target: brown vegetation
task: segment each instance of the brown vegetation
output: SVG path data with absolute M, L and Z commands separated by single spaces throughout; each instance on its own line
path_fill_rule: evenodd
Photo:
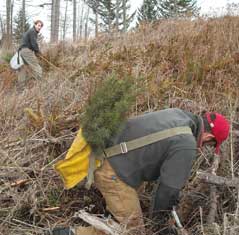
M 232 124 L 232 131 L 229 140 L 223 145 L 223 155 L 217 174 L 230 179 L 238 176 L 238 130 L 239 124 L 238 110 L 239 62 L 238 52 L 239 32 L 239 17 L 225 17 L 216 19 L 200 19 L 193 21 L 186 20 L 172 21 L 164 21 L 151 25 L 146 25 L 125 35 L 107 36 L 103 35 L 85 44 L 80 42 L 72 45 L 61 44 L 54 48 L 48 49 L 44 56 L 61 70 L 57 70 L 44 62 L 45 73 L 45 81 L 37 82 L 20 89 L 16 84 L 8 87 L 8 81 L 12 81 L 12 74 L 7 67 L 0 67 L 0 103 L 0 234 L 40 234 L 44 229 L 58 225 L 74 224 L 81 221 L 73 217 L 75 212 L 87 206 L 92 213 L 104 213 L 104 206 L 98 203 L 101 198 L 100 194 L 95 190 L 87 191 L 80 185 L 69 191 L 65 191 L 59 178 L 52 168 L 52 164 L 58 159 L 63 158 L 74 137 L 79 126 L 79 118 L 86 101 L 97 85 L 99 80 L 103 79 L 107 74 L 116 73 L 123 76 L 139 77 L 143 79 L 145 88 L 143 93 L 137 99 L 132 115 L 147 111 L 157 110 L 169 107 L 178 107 L 198 113 L 204 110 L 217 111 L 226 115 Z M 230 235 L 238 235 L 239 215 L 238 187 L 217 186 L 216 190 L 217 200 L 216 212 L 213 224 L 207 224 L 207 217 L 210 211 L 210 188 L 207 183 L 202 183 L 195 174 L 199 169 L 209 171 L 212 159 L 211 151 L 207 151 L 200 155 L 195 163 L 191 178 L 184 190 L 181 206 L 181 218 L 186 228 L 191 234 Z M 150 193 L 149 185 L 141 197 L 146 217 L 149 203 Z

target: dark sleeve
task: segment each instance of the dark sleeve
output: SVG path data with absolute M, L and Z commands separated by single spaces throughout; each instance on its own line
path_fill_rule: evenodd
M 153 197 L 153 201 L 151 207 L 151 214 L 153 218 L 158 220 L 165 216 L 164 212 L 172 210 L 172 207 L 177 205 L 179 201 L 179 194 L 181 189 L 185 184 L 190 174 L 193 161 L 196 155 L 196 149 L 176 149 L 174 148 L 168 152 L 168 156 L 164 162 L 160 170 L 160 182 L 158 182 L 154 189 Z
M 33 31 L 31 31 L 29 35 L 30 39 L 29 37 L 30 41 L 31 47 L 34 52 L 39 53 L 39 47 L 37 41 L 37 33 L 36 33 Z
M 155 231 L 158 235 L 158 231 L 160 231 L 160 234 L 177 234 L 173 228 L 174 227 L 169 226 L 169 220 L 171 217 L 171 212 L 174 206 L 178 206 L 177 205 L 179 201 L 179 196 L 180 190 L 178 189 L 172 188 L 159 182 L 154 187 L 153 199 L 152 202 L 150 212 L 150 216 L 152 221 L 157 225 Z
M 179 148 L 178 149 L 174 149 L 169 151 L 168 156 L 161 167 L 160 172 L 160 180 L 163 184 L 168 186 L 172 188 L 180 189 L 184 186 L 190 175 L 193 162 L 195 160 L 196 156 L 196 148 L 191 149 Z
M 158 217 L 160 212 L 161 213 L 168 211 L 171 211 L 173 207 L 177 205 L 179 201 L 179 196 L 180 190 L 175 188 L 173 188 L 163 184 L 164 183 L 157 183 L 159 184 L 155 185 L 153 195 L 151 207 L 151 214 L 153 218 Z

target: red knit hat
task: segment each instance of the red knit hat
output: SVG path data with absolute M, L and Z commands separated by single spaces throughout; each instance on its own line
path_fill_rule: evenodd
M 224 140 L 226 140 L 229 134 L 230 125 L 229 124 L 228 120 L 222 115 L 218 113 L 214 112 L 212 113 L 208 112 L 205 114 L 208 122 L 211 128 L 211 133 L 215 136 L 216 144 L 215 153 L 218 154 L 220 150 L 220 146 Z M 211 120 L 211 115 L 214 114 L 216 118 L 213 120 Z

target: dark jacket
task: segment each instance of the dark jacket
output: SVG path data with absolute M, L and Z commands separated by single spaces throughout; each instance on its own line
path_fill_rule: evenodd
M 133 187 L 136 188 L 144 181 L 152 181 L 157 180 L 160 176 L 160 184 L 162 187 L 166 186 L 165 190 L 172 189 L 172 191 L 178 192 L 184 185 L 190 174 L 193 161 L 196 157 L 197 141 L 201 133 L 202 127 L 202 121 L 200 117 L 191 113 L 183 111 L 179 109 L 166 109 L 164 110 L 150 113 L 133 118 L 128 120 L 120 133 L 114 140 L 114 144 L 118 144 L 127 141 L 153 133 L 175 127 L 183 126 L 187 126 L 191 128 L 193 135 L 185 134 L 172 137 L 162 140 L 150 145 L 119 155 L 109 158 L 109 162 L 117 174 L 124 182 Z
M 36 53 L 39 53 L 40 52 L 39 47 L 37 42 L 38 32 L 36 31 L 34 25 L 33 27 L 28 30 L 28 31 L 24 33 L 22 40 L 22 44 L 21 44 L 19 49 L 25 48 L 29 48 L 30 49 Z

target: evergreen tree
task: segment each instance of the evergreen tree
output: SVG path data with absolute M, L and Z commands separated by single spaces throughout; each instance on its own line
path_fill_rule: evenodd
M 98 12 L 101 20 L 102 21 L 101 25 L 106 31 L 111 32 L 114 26 L 114 21 L 116 17 L 116 12 L 115 14 L 116 8 L 116 4 L 111 0 L 99 0 Z
M 170 18 L 179 17 L 190 16 L 194 16 L 198 15 L 199 9 L 196 4 L 198 2 L 195 0 L 158 0 L 158 7 L 162 18 Z
M 105 31 L 110 32 L 114 29 L 121 30 L 119 31 L 126 30 L 129 26 L 130 24 L 133 20 L 135 13 L 135 12 L 129 16 L 128 11 L 129 11 L 131 7 L 129 3 L 130 0 L 89 0 L 86 2 L 92 9 L 94 14 L 99 16 L 101 22 L 99 24 Z M 96 24 L 96 20 L 91 19 L 91 21 L 95 24 Z
M 95 34 L 96 38 L 98 35 L 99 19 L 98 8 L 99 10 L 99 1 L 97 0 L 87 0 L 86 3 L 92 10 L 94 15 L 95 15 L 95 18 L 94 19 L 90 17 L 90 21 L 95 25 Z
M 13 32 L 14 40 L 17 42 L 15 43 L 20 43 L 21 40 L 24 32 L 25 32 L 30 28 L 30 24 L 28 23 L 28 19 L 25 15 L 25 18 L 24 16 L 22 8 L 18 13 L 16 17 L 14 19 L 14 28 Z
M 120 130 L 123 126 L 123 124 L 127 117 L 127 115 L 135 100 L 137 92 L 136 85 L 134 81 L 133 77 L 128 77 L 120 78 L 113 74 L 108 77 L 104 78 L 100 86 L 98 86 L 94 94 L 90 98 L 88 102 L 85 107 L 85 111 L 81 118 L 81 125 L 84 136 L 88 144 L 92 147 L 93 151 L 98 154 L 102 153 L 102 150 L 113 144 L 113 138 Z
M 121 7 L 120 5 L 121 10 L 119 11 L 121 11 L 120 16 L 121 14 L 121 22 L 119 22 L 120 27 L 122 25 L 121 29 L 119 30 L 125 31 L 123 32 L 127 31 L 127 30 L 134 19 L 136 12 L 137 11 L 133 12 L 130 16 L 128 13 L 131 8 L 131 6 L 129 2 L 131 1 L 129 0 L 120 0 L 121 2 Z
M 157 20 L 159 18 L 158 5 L 158 1 L 156 0 L 144 0 L 142 5 L 138 10 L 138 15 L 137 17 L 138 23 L 143 22 L 141 21 L 149 22 Z

